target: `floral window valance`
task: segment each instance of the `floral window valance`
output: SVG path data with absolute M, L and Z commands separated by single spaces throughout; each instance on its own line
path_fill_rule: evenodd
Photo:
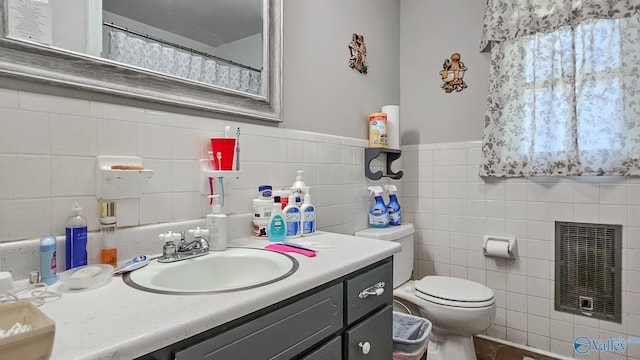
M 481 50 L 486 50 L 490 44 L 491 60 L 487 106 L 483 136 L 482 157 L 479 175 L 496 177 L 609 175 L 640 176 L 640 1 L 546 0 L 488 0 Z
M 484 52 L 489 51 L 492 42 L 516 39 L 520 37 L 537 33 L 543 33 L 553 31 L 566 26 L 574 27 L 585 20 L 592 19 L 606 19 L 627 18 L 640 13 L 640 1 L 636 0 L 487 0 L 487 5 L 484 16 L 483 34 L 481 39 L 480 50 Z

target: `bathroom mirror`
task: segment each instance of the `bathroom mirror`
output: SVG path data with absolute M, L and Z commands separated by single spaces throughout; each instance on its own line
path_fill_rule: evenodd
M 0 76 L 37 82 L 200 110 L 226 115 L 281 122 L 282 104 L 281 39 L 282 35 L 281 0 L 188 0 L 184 1 L 144 0 L 133 2 L 126 0 L 0 0 Z M 172 3 L 174 8 L 162 8 Z

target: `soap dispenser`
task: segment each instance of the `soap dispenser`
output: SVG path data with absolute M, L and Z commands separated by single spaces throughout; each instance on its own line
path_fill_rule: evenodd
M 291 191 L 294 196 L 295 201 L 297 206 L 301 206 L 304 196 L 304 194 L 308 193 L 309 188 L 305 182 L 303 178 L 304 170 L 298 170 L 297 175 L 295 181 L 291 187 Z
M 220 201 L 220 195 L 209 196 L 212 200 L 212 206 L 211 213 L 206 216 L 206 227 L 208 231 L 209 239 L 209 250 L 220 251 L 225 250 L 227 246 L 227 215 L 222 213 Z
M 296 204 L 295 195 L 293 192 L 289 197 L 287 206 L 283 210 L 286 227 L 287 230 L 286 235 L 287 238 L 293 238 L 297 237 L 301 235 L 301 213 L 300 208 Z
M 66 269 L 68 270 L 77 267 L 87 265 L 87 220 L 82 214 L 82 207 L 76 202 L 71 209 L 71 214 L 67 220 L 65 234 L 65 239 Z
M 315 206 L 311 202 L 311 198 L 309 193 L 304 194 L 304 200 L 303 204 L 300 208 L 302 227 L 301 231 L 303 236 L 310 235 L 316 232 L 316 225 Z
M 285 241 L 287 232 L 286 227 L 286 223 L 284 219 L 284 214 L 281 207 L 281 200 L 280 196 L 274 196 L 274 202 L 273 207 L 269 221 L 267 231 L 268 238 L 270 242 L 280 242 Z

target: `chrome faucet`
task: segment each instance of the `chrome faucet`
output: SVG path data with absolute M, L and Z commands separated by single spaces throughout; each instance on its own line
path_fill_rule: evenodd
M 163 255 L 158 258 L 158 262 L 165 263 L 174 262 L 192 258 L 205 255 L 209 253 L 209 244 L 205 237 L 208 235 L 208 230 L 199 228 L 188 230 L 186 238 L 184 233 L 175 233 L 170 231 L 165 234 L 160 234 L 158 238 L 164 242 L 163 251 Z

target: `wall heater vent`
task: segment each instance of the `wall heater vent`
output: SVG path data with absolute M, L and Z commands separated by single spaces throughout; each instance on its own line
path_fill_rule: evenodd
M 555 222 L 555 308 L 557 310 L 621 323 L 621 271 L 622 225 L 591 224 L 564 222 Z

